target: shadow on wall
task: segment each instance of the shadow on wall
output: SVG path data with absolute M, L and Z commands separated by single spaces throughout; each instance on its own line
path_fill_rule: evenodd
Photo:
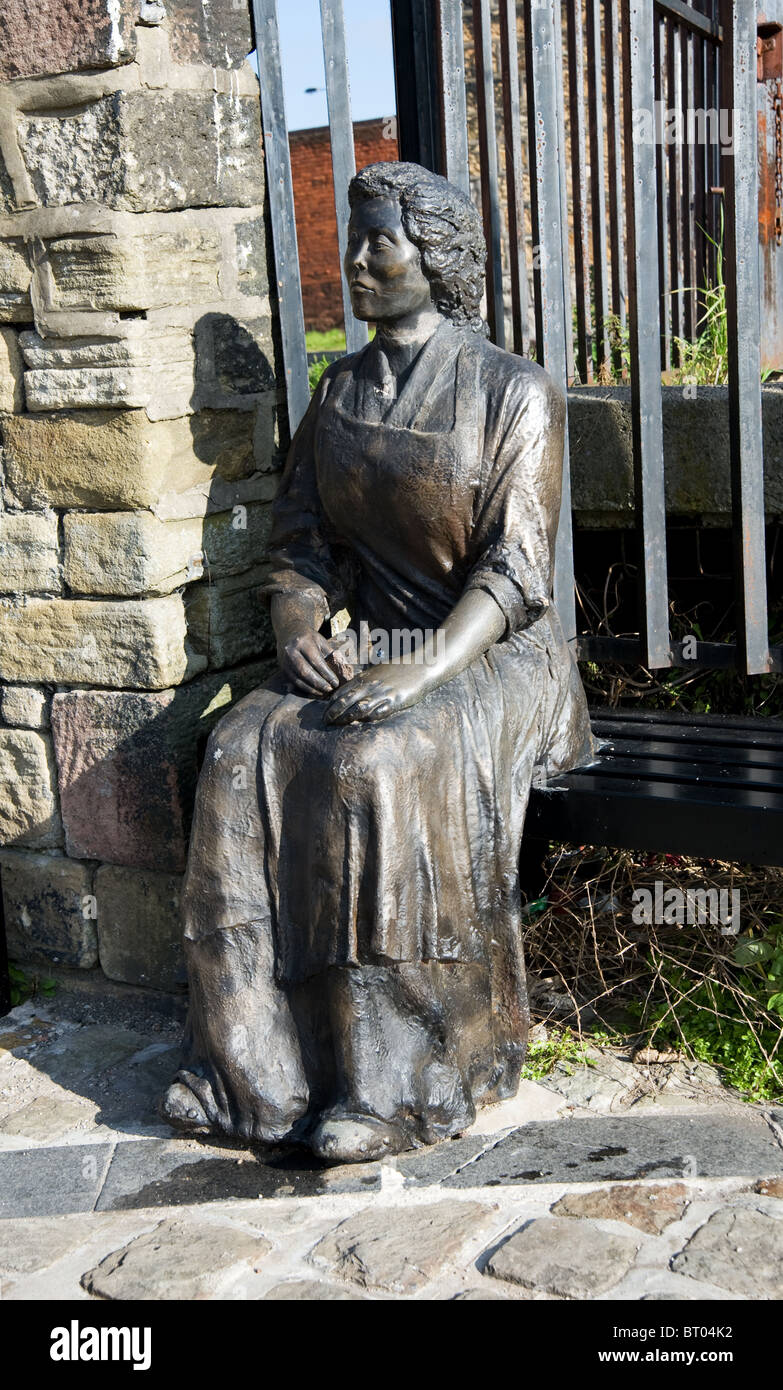
M 43 845 L 36 829 L 15 847 L 27 852 L 3 856 L 11 957 L 52 966 L 100 966 L 112 980 L 167 990 L 183 988 L 178 901 L 199 766 L 210 730 L 237 700 L 259 686 L 274 667 L 271 627 L 259 589 L 265 577 L 272 502 L 278 482 L 286 412 L 278 403 L 274 367 L 257 339 L 269 336 L 269 324 L 242 323 L 229 314 L 207 313 L 195 323 L 195 383 L 188 420 L 190 443 L 180 473 L 191 485 L 180 491 L 175 485 L 161 497 L 154 513 L 127 513 L 129 556 L 120 558 L 127 580 L 126 599 L 183 594 L 194 679 L 167 689 L 66 689 L 52 697 L 52 727 L 67 859 L 53 861 L 52 880 L 43 884 L 29 851 Z M 96 565 L 117 567 L 117 555 L 91 560 Z M 83 916 L 82 901 L 94 902 L 92 918 Z M 173 457 L 170 482 L 177 483 L 177 458 Z

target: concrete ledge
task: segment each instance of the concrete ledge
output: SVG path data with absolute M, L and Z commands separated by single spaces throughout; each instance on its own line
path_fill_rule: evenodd
M 672 515 L 697 518 L 705 525 L 728 526 L 731 518 L 728 387 L 664 387 L 663 394 L 664 455 L 667 512 Z M 588 528 L 633 526 L 634 502 L 630 387 L 577 387 L 568 392 L 572 493 L 577 523 Z M 776 385 L 762 388 L 764 434 L 766 514 L 769 520 L 783 517 L 783 388 Z

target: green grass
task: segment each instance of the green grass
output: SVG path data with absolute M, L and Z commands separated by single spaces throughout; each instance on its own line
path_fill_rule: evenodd
M 341 327 L 323 331 L 311 330 L 306 333 L 306 346 L 308 352 L 345 350 L 346 346 L 345 332 Z
M 584 1046 L 567 1030 L 560 1032 L 551 1032 L 545 1042 L 534 1040 L 529 1046 L 520 1074 L 522 1079 L 537 1081 L 548 1075 L 557 1063 L 564 1063 L 569 1071 L 572 1066 L 594 1066 L 595 1062 L 587 1054 Z

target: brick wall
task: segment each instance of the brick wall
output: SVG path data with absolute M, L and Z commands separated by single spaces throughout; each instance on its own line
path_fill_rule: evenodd
M 328 127 L 320 127 L 292 132 L 290 142 L 305 322 L 308 329 L 328 330 L 343 323 L 338 243 L 332 177 L 331 150 Z M 357 170 L 373 163 L 398 159 L 398 149 L 393 121 L 381 118 L 355 123 L 354 130 Z

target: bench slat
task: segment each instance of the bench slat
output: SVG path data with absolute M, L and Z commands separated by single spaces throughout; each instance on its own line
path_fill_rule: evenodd
M 703 858 L 771 865 L 783 865 L 783 795 L 757 789 L 708 787 L 701 784 L 679 785 L 636 778 L 614 778 L 595 773 L 572 780 L 573 774 L 567 774 L 545 789 L 532 790 L 526 821 L 526 833 L 538 839 L 577 844 L 592 844 L 655 852 L 674 852 Z
M 638 757 L 653 759 L 666 759 L 676 762 L 692 762 L 695 757 L 706 763 L 725 763 L 730 766 L 766 768 L 779 771 L 783 777 L 783 749 L 750 748 L 734 750 L 725 746 L 701 745 L 696 749 L 685 741 L 676 742 L 657 738 L 645 739 L 642 751 L 639 741 L 625 738 L 615 738 L 601 746 L 601 761 L 605 762 L 617 756 Z
M 761 791 L 779 791 L 783 796 L 783 768 L 759 768 L 734 762 L 713 763 L 708 761 L 677 761 L 638 754 L 628 757 L 609 755 L 601 756 L 600 762 L 581 769 L 575 769 L 568 775 L 575 787 L 596 772 L 603 777 L 614 779 L 637 779 L 674 784 L 697 784 L 739 789 L 756 787 Z
M 692 730 L 707 732 L 714 730 L 740 730 L 752 735 L 761 732 L 783 737 L 783 721 L 764 716 L 745 717 L 701 714 L 679 711 L 666 711 L 630 708 L 616 709 L 608 707 L 596 707 L 591 710 L 591 719 L 594 724 L 609 721 L 627 724 L 659 724 L 669 727 L 685 725 Z
M 770 749 L 783 757 L 783 736 L 757 728 L 753 733 L 731 729 L 700 728 L 695 725 L 680 725 L 671 727 L 664 723 L 640 726 L 618 721 L 599 720 L 592 718 L 593 731 L 599 740 L 622 738 L 642 743 L 649 739 L 661 739 L 699 746 L 708 746 L 744 749 L 749 747 Z

